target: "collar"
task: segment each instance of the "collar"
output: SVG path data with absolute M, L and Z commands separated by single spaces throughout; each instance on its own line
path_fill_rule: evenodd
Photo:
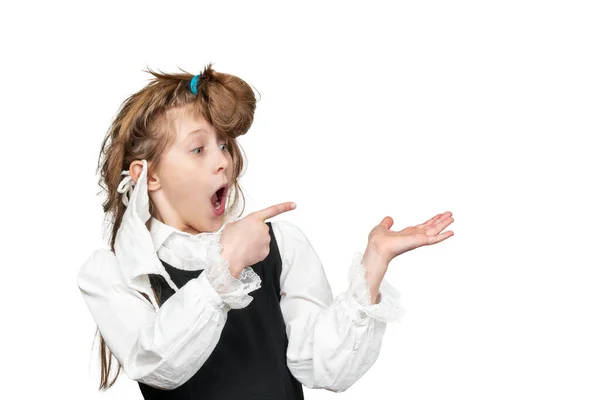
M 202 232 L 194 235 L 180 230 L 172 226 L 166 224 L 154 217 L 150 217 L 151 220 L 150 225 L 150 233 L 153 243 L 155 251 L 157 251 L 162 247 L 174 242 L 187 241 L 193 242 L 194 241 L 199 241 L 204 242 L 209 239 L 213 239 L 219 236 L 222 232 L 226 224 L 223 224 L 217 231 L 211 232 Z
M 154 250 L 158 251 L 159 249 L 171 235 L 178 231 L 177 229 L 173 227 L 162 222 L 155 217 L 151 217 L 150 232 L 154 246 Z
M 168 283 L 177 290 L 157 255 L 157 251 L 164 245 L 168 243 L 195 242 L 206 242 L 219 237 L 225 226 L 225 222 L 216 232 L 204 232 L 194 235 L 181 231 L 176 228 L 166 224 L 151 216 L 149 212 L 149 199 L 147 185 L 147 161 L 143 160 L 143 169 L 129 199 L 122 221 L 115 238 L 115 253 L 119 267 L 127 283 L 133 288 L 146 291 L 149 285 L 147 274 L 159 274 L 166 278 Z M 146 223 L 151 218 L 150 229 L 146 228 Z

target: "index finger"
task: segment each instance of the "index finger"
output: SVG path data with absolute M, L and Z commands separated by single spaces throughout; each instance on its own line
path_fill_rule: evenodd
M 266 219 L 271 218 L 284 212 L 290 211 L 296 208 L 296 204 L 293 202 L 286 202 L 277 204 L 258 211 L 252 213 L 252 215 L 257 217 L 264 222 Z

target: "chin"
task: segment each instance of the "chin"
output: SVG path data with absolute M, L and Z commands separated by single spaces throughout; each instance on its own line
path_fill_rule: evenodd
M 225 213 L 219 216 L 212 214 L 210 220 L 209 224 L 212 229 L 211 230 L 211 231 L 215 231 L 219 229 L 222 225 L 226 218 L 225 219 L 226 215 Z

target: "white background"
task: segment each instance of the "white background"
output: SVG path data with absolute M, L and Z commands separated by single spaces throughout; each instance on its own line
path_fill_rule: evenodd
M 146 66 L 172 73 L 181 68 L 198 74 L 207 62 L 214 62 L 215 70 L 239 76 L 261 92 L 252 128 L 239 140 L 247 156 L 247 171 L 241 182 L 247 196 L 246 214 L 283 201 L 297 201 L 298 209 L 274 218 L 292 221 L 303 230 L 319 254 L 335 294 L 344 291 L 353 250 L 363 251 L 369 231 L 387 215 L 395 219 L 394 230 L 421 223 L 441 212 L 452 211 L 454 236 L 436 245 L 416 249 L 393 259 L 386 277 L 400 292 L 407 313 L 401 323 L 388 325 L 380 357 L 366 375 L 343 394 L 305 389 L 306 399 L 600 399 L 600 291 L 598 153 L 600 90 L 600 14 L 597 1 L 517 1 L 319 2 L 101 2 L 5 2 L 0 8 L 2 107 L 3 312 L 1 335 L 3 362 L 3 398 L 142 399 L 136 383 L 123 374 L 111 390 L 100 394 L 96 327 L 76 284 L 76 273 L 93 250 L 107 246 L 102 237 L 102 202 L 95 169 L 102 139 L 121 102 L 147 83 Z

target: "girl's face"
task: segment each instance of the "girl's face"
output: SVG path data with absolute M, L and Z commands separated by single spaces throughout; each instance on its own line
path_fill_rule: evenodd
M 148 181 L 149 194 L 155 206 L 159 220 L 180 230 L 193 234 L 217 231 L 221 226 L 225 216 L 216 212 L 213 201 L 213 196 L 222 185 L 226 185 L 224 194 L 221 198 L 221 209 L 227 207 L 226 198 L 232 182 L 232 158 L 225 136 L 218 136 L 214 128 L 201 116 L 193 115 L 184 108 L 168 110 L 166 120 L 172 121 L 169 128 L 176 136 L 173 145 L 162 154 L 162 162 L 159 170 Z

